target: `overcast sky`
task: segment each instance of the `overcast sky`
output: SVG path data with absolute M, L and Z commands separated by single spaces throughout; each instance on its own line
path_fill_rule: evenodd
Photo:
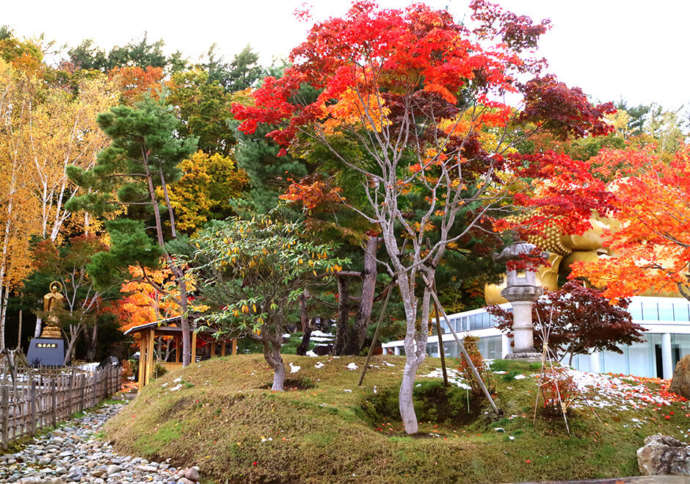
M 690 2 L 682 0 L 581 0 L 493 0 L 512 10 L 536 18 L 551 18 L 554 28 L 542 39 L 541 52 L 550 62 L 550 70 L 571 86 L 579 86 L 596 100 L 603 101 L 625 99 L 634 104 L 656 102 L 671 109 L 690 104 L 690 65 L 688 61 Z M 219 52 L 229 59 L 248 44 L 261 54 L 262 61 L 268 65 L 274 57 L 285 57 L 291 48 L 304 38 L 308 25 L 297 21 L 293 15 L 294 10 L 304 4 L 303 0 L 124 0 L 106 2 L 95 0 L 58 0 L 10 1 L 4 0 L 0 23 L 10 25 L 19 36 L 37 37 L 41 32 L 50 40 L 73 46 L 88 38 L 108 49 L 114 45 L 123 45 L 147 32 L 151 40 L 164 39 L 167 51 L 179 50 L 195 61 L 215 42 Z M 344 14 L 350 4 L 350 0 L 311 0 L 315 19 Z M 446 7 L 460 20 L 467 12 L 468 0 L 426 0 L 427 5 Z M 406 6 L 408 2 L 400 0 L 380 0 L 383 6 Z

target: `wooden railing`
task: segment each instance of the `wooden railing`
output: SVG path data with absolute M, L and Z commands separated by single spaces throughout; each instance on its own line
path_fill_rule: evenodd
M 72 369 L 26 369 L 18 372 L 13 380 L 9 374 L 0 375 L 0 439 L 3 449 L 7 449 L 9 443 L 22 437 L 33 435 L 42 428 L 54 426 L 60 421 L 96 405 L 120 390 L 120 367 L 109 366 L 91 372 Z

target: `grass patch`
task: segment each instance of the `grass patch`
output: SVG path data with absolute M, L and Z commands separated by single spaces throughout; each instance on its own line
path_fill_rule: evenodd
M 165 375 L 148 386 L 105 427 L 106 439 L 114 441 L 118 451 L 151 459 L 170 459 L 174 466 L 200 465 L 204 477 L 219 482 L 370 482 L 507 482 L 601 478 L 638 474 L 635 453 L 647 435 L 660 432 L 685 440 L 681 432 L 687 429 L 687 403 L 664 408 L 662 413 L 651 408 L 635 411 L 610 408 L 575 410 L 569 419 L 573 435 L 568 438 L 561 419 L 532 419 L 536 379 L 532 377 L 507 381 L 497 377 L 496 402 L 505 411 L 502 419 L 491 418 L 485 403 L 480 403 L 472 419 L 458 420 L 467 407 L 464 389 L 443 389 L 439 379 L 419 377 L 414 391 L 423 439 L 405 435 L 397 413 L 397 390 L 404 362 L 403 357 L 375 356 L 362 387 L 357 386 L 359 372 L 346 369 L 352 361 L 361 369 L 364 357 L 314 358 L 285 355 L 285 360 L 302 368 L 291 378 L 314 383 L 313 387 L 279 393 L 258 387 L 272 379 L 272 372 L 260 355 L 242 355 L 209 360 Z M 528 376 L 538 370 L 526 362 L 494 360 L 493 369 Z M 419 370 L 421 376 L 441 366 L 437 359 L 428 358 Z M 194 386 L 170 392 L 172 380 L 179 377 Z M 663 418 L 670 410 L 675 412 L 669 421 Z

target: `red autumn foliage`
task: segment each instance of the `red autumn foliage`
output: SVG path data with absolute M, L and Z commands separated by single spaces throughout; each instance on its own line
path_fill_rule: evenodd
M 636 295 L 649 291 L 656 293 L 673 293 L 677 291 L 690 300 L 690 279 L 688 275 L 688 263 L 690 256 L 690 146 L 683 146 L 668 160 L 654 153 L 653 147 L 640 150 L 604 150 L 588 161 L 598 175 L 610 181 L 607 190 L 612 200 L 613 217 L 618 221 L 603 236 L 605 245 L 612 254 L 592 263 L 575 263 L 571 277 L 584 277 L 596 286 L 605 290 L 604 294 L 611 299 Z
M 316 179 L 313 177 L 307 177 L 297 182 L 293 181 L 288 188 L 287 192 L 279 197 L 281 199 L 302 204 L 307 211 L 311 211 L 322 205 L 329 203 L 338 203 L 341 199 L 340 193 L 342 190 L 338 187 L 333 187 L 329 185 L 327 181 Z
M 524 122 L 530 122 L 544 127 L 553 134 L 563 139 L 572 136 L 578 137 L 606 135 L 613 130 L 613 126 L 607 123 L 602 119 L 604 115 L 613 113 L 617 110 L 611 102 L 594 106 L 589 103 L 586 96 L 580 88 L 570 88 L 563 83 L 556 80 L 555 76 L 549 75 L 542 77 L 537 77 L 524 84 L 521 88 L 525 96 L 525 108 L 518 118 Z

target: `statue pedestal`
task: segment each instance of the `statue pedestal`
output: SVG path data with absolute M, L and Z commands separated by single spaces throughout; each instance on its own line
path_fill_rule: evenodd
M 511 360 L 515 360 L 531 362 L 541 362 L 542 354 L 537 352 L 520 352 L 516 353 L 512 353 L 505 355 L 505 359 Z
M 63 366 L 65 354 L 64 340 L 61 338 L 47 338 L 41 337 L 31 339 L 27 355 L 27 360 L 30 366 Z

